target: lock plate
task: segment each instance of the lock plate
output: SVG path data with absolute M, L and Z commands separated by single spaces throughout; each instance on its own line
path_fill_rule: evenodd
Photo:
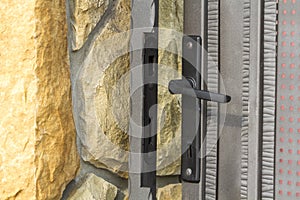
M 201 119 L 200 111 L 201 107 L 201 100 L 192 96 L 182 94 L 182 141 L 181 174 L 181 178 L 183 181 L 196 183 L 200 182 L 200 161 Z M 183 45 L 182 64 L 182 73 L 183 79 L 190 83 L 193 89 L 197 90 L 201 90 L 201 46 L 202 42 L 200 36 L 184 36 L 182 44 Z

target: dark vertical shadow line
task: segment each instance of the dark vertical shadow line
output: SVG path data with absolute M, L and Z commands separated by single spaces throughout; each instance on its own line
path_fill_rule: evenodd
M 156 63 L 158 68 L 158 59 L 159 60 L 158 56 L 159 56 L 158 52 L 158 48 L 159 44 L 158 45 L 159 37 L 159 0 L 154 0 L 155 4 L 155 11 L 154 28 L 154 32 L 156 39 L 155 44 L 155 48 L 156 60 L 152 61 L 155 65 Z M 157 126 L 158 122 L 157 113 L 157 111 L 155 117 L 154 115 L 155 121 L 151 123 L 155 123 L 155 128 L 156 128 L 155 132 L 156 132 L 155 136 L 150 136 L 153 137 L 155 144 L 154 143 L 156 153 L 155 156 L 155 170 L 153 173 L 154 177 L 155 176 L 153 185 L 152 186 L 150 189 L 150 191 L 152 194 L 152 199 L 155 200 L 157 199 L 157 184 L 156 175 L 157 171 L 156 167 L 157 163 L 156 164 L 157 156 Z M 158 103 L 158 82 L 158 69 L 157 67 L 156 70 L 155 75 L 156 87 L 155 91 L 156 93 L 155 102 L 152 102 L 157 105 Z
M 263 152 L 262 154 L 263 144 L 263 119 L 264 121 L 263 114 L 263 107 L 264 87 L 264 37 L 264 22 L 265 16 L 264 18 L 265 10 L 265 4 L 264 0 L 261 0 L 260 3 L 261 10 L 260 11 L 261 18 L 260 21 L 260 59 L 260 63 L 259 68 L 260 72 L 259 83 L 260 81 L 259 96 L 260 96 L 259 101 L 259 139 L 258 154 L 259 152 L 258 161 L 258 167 L 259 171 L 257 172 L 258 174 L 258 186 L 257 190 L 259 190 L 257 199 L 262 199 L 262 160 Z
M 219 188 L 219 163 L 220 145 L 219 139 L 220 137 L 220 107 L 218 104 L 218 108 L 217 131 L 217 135 L 216 154 L 217 152 L 216 159 L 216 200 L 220 199 L 219 198 L 219 192 L 218 194 Z M 221 10 L 221 4 L 220 6 L 221 1 L 219 0 L 218 1 L 218 64 L 217 62 L 218 68 L 218 73 L 219 71 L 218 77 L 219 81 L 218 88 L 219 93 L 220 91 L 220 78 L 221 66 L 220 62 L 221 58 L 220 54 L 221 56 L 220 50 L 221 52 L 220 43 L 221 38 L 220 34 L 220 30 Z
M 200 166 L 202 167 L 201 171 L 201 191 L 202 189 L 201 196 L 201 200 L 205 200 L 206 198 L 206 151 L 207 123 L 207 104 L 206 100 L 201 102 L 202 106 L 202 115 L 201 117 L 202 119 L 200 123 L 202 123 L 201 145 L 204 145 L 204 148 L 200 148 L 205 152 L 202 152 L 202 157 Z M 202 0 L 204 1 L 202 5 L 203 5 L 202 11 L 204 12 L 202 16 L 203 16 L 203 33 L 202 44 L 205 51 L 203 54 L 204 64 L 203 69 L 201 73 L 203 73 L 202 76 L 204 80 L 202 80 L 203 89 L 207 91 L 208 71 L 208 0 Z
M 157 33 L 158 35 L 159 21 L 159 0 L 154 0 L 155 4 L 155 16 L 154 27 L 157 28 Z
M 159 0 L 155 0 L 155 20 L 154 25 L 156 32 L 155 31 L 156 39 L 156 57 L 155 64 L 157 64 L 156 71 L 156 79 L 157 83 L 156 94 L 156 104 L 158 104 L 158 84 L 158 68 L 159 54 L 158 49 L 159 43 L 158 45 L 159 39 Z M 157 186 L 156 173 L 157 173 L 155 170 L 155 182 L 152 188 L 151 188 L 153 196 L 153 200 L 156 200 L 157 198 Z M 157 143 L 157 135 L 158 133 L 157 128 L 158 120 L 157 115 L 157 111 L 155 116 L 156 120 L 156 129 L 155 142 Z M 157 152 L 157 144 L 156 145 L 156 152 Z M 156 161 L 155 163 L 155 167 L 157 165 Z M 156 153 L 156 157 L 157 157 L 157 153 Z M 157 160 L 157 158 L 155 159 Z

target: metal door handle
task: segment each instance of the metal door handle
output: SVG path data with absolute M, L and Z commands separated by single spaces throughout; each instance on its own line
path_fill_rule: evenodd
M 194 81 L 191 79 L 187 79 L 185 80 L 173 80 L 169 82 L 169 90 L 171 94 L 181 94 L 193 97 L 204 100 L 209 101 L 221 103 L 227 103 L 231 101 L 231 97 L 227 95 L 220 94 L 207 91 L 194 89 Z
M 202 104 L 201 100 L 216 102 L 221 103 L 229 103 L 232 97 L 225 95 L 201 90 L 202 77 L 200 72 L 202 71 L 201 61 L 202 59 L 202 40 L 200 36 L 194 35 L 190 36 L 184 36 L 182 43 L 182 80 L 171 80 L 168 87 L 171 94 L 182 94 L 182 120 L 181 151 L 182 152 L 181 159 L 181 179 L 186 182 L 196 183 L 200 183 L 201 161 L 201 144 L 203 140 L 201 133 L 202 128 L 201 119 L 201 109 L 205 109 L 205 105 L 200 105 Z M 204 117 L 203 121 L 205 125 L 207 119 Z

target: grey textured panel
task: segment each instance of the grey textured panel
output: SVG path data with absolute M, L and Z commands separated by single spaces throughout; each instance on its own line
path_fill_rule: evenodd
M 232 97 L 232 101 L 228 104 L 220 106 L 221 113 L 226 115 L 224 126 L 220 131 L 218 175 L 218 200 L 241 200 L 240 190 L 241 180 L 240 174 L 241 168 L 241 144 L 242 118 L 242 111 L 243 107 L 242 96 L 243 74 L 243 27 L 244 1 L 222 0 L 220 2 L 220 61 L 221 67 L 220 69 L 225 88 L 221 87 L 221 93 L 225 92 Z
M 262 117 L 263 109 L 263 71 L 263 47 L 264 43 L 263 36 L 264 1 L 262 0 L 250 0 L 250 11 L 250 62 L 249 81 L 250 85 L 249 92 L 249 118 L 248 143 L 249 141 L 248 150 L 248 199 L 255 200 L 261 200 L 261 169 L 262 161 L 261 163 L 262 155 L 261 157 L 262 145 L 262 123 L 263 115 Z
M 213 200 L 217 199 L 217 158 L 218 144 L 217 146 L 218 138 L 218 104 L 216 103 L 208 102 L 207 105 L 208 112 L 207 113 L 207 123 L 206 150 L 207 154 L 206 161 L 206 185 L 205 189 L 206 191 L 206 195 L 205 199 L 209 200 Z M 207 80 L 207 90 L 218 93 L 219 91 L 219 0 L 208 0 L 208 23 L 207 27 L 208 31 L 208 40 L 207 44 L 208 48 L 207 51 L 208 55 Z
M 299 49 L 300 41 L 299 37 L 300 33 L 300 1 L 292 0 L 279 0 L 278 11 L 278 54 L 277 77 L 277 109 L 276 120 L 277 124 L 276 133 L 276 176 L 275 180 L 276 186 L 275 199 L 294 200 L 300 198 L 300 66 L 300 47 Z
M 276 107 L 275 103 L 276 99 L 276 69 L 277 61 L 276 63 L 277 39 L 277 4 L 276 0 L 265 0 L 264 13 L 264 78 L 263 85 L 264 83 L 263 96 L 263 132 L 262 139 L 263 143 L 262 148 L 262 175 L 261 179 L 262 189 L 262 196 L 261 196 L 263 200 L 270 200 L 274 199 L 274 173 L 275 145 L 275 115 Z
M 241 142 L 241 200 L 247 199 L 248 193 L 248 142 L 249 120 L 249 86 L 250 52 L 250 0 L 245 0 L 244 3 L 244 17 L 243 15 L 244 20 L 243 35 L 244 33 L 243 40 L 243 91 L 242 95 L 243 105 L 243 111 L 242 113 L 243 117 L 242 121 Z
M 184 182 L 182 188 L 183 193 L 182 196 L 182 200 L 198 200 L 200 199 L 200 195 L 199 184 L 194 183 L 190 183 Z

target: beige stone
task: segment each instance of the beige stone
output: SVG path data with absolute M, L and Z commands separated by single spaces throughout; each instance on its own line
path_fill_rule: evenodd
M 77 76 L 75 82 L 79 84 L 75 89 L 76 107 L 83 105 L 76 116 L 79 129 L 79 136 L 83 145 L 82 152 L 83 159 L 93 164 L 98 167 L 107 168 L 127 178 L 128 146 L 129 102 L 129 56 L 128 54 L 129 34 L 117 34 L 123 31 L 128 31 L 130 26 L 130 1 L 121 0 L 116 6 L 115 11 L 111 18 L 105 26 L 98 37 L 80 72 Z M 160 131 L 159 138 L 158 167 L 159 170 L 158 175 L 168 175 L 179 174 L 180 164 L 180 122 L 180 107 L 178 97 L 170 95 L 166 86 L 159 86 L 159 127 Z M 177 55 L 162 51 L 160 54 L 160 63 L 166 65 L 176 71 L 180 71 L 180 60 Z M 182 13 L 182 2 L 177 1 L 171 3 L 172 7 L 168 7 L 164 4 L 168 12 L 177 17 Z M 172 79 L 168 70 L 161 70 L 160 77 L 161 81 L 166 81 Z M 176 52 L 180 45 L 177 41 L 169 40 L 166 46 Z M 177 30 L 181 30 L 182 28 L 180 19 L 176 18 L 173 23 Z
M 160 84 L 158 92 L 158 131 L 158 155 L 157 160 L 158 166 L 158 170 L 157 174 L 160 176 L 167 175 L 174 175 L 180 173 L 181 137 L 181 109 L 180 102 L 181 100 L 179 95 L 171 95 L 167 87 L 170 80 L 180 78 L 181 64 L 182 63 L 178 60 L 178 56 L 171 52 L 176 52 L 179 47 L 176 40 L 172 40 L 174 41 L 169 41 L 169 46 L 168 44 L 167 50 L 159 50 L 159 62 L 163 67 L 159 71 L 159 83 L 168 83 L 166 84 Z M 178 72 L 174 78 L 171 72 Z
M 123 177 L 127 177 L 128 165 L 128 153 L 129 95 L 129 83 L 130 79 L 129 72 L 129 32 L 121 33 L 130 29 L 130 1 L 124 0 L 120 0 L 112 9 L 113 12 L 109 20 L 103 26 L 96 40 L 73 82 L 75 83 L 74 92 L 74 108 L 77 109 L 75 118 L 78 129 L 78 134 L 82 144 L 82 158 L 91 163 L 97 167 L 109 169 Z M 158 175 L 170 175 L 179 174 L 180 164 L 180 108 L 178 96 L 171 96 L 167 88 L 167 84 L 159 87 L 159 128 Z M 161 2 L 165 13 L 161 14 L 168 16 L 160 25 L 165 28 L 174 28 L 178 31 L 182 31 L 182 13 L 183 1 L 173 1 Z M 169 67 L 160 70 L 160 81 L 165 82 L 173 78 L 169 70 L 181 72 L 181 63 L 180 59 L 176 54 L 165 51 L 160 51 L 160 63 Z M 162 36 L 160 42 L 165 46 L 176 53 L 181 47 L 180 41 L 181 37 L 166 40 L 169 33 Z M 79 36 L 81 33 L 75 30 L 74 34 Z
M 72 193 L 70 195 L 67 200 L 113 200 L 116 198 L 117 192 L 117 187 L 106 181 L 101 178 L 100 178 L 93 174 L 88 174 L 85 178 L 85 179 L 79 188 L 77 189 Z
M 125 77 L 122 83 L 118 83 L 119 79 L 129 70 L 129 56 L 128 52 L 129 46 L 129 34 L 123 34 L 120 32 L 129 30 L 130 24 L 130 1 L 124 0 L 120 0 L 114 9 L 115 12 L 103 29 L 93 46 L 91 51 L 81 67 L 74 81 L 74 89 L 73 93 L 74 99 L 74 108 L 78 110 L 75 113 L 75 119 L 78 129 L 78 134 L 82 144 L 82 158 L 98 167 L 107 168 L 123 177 L 127 177 L 127 161 L 128 137 L 126 133 L 123 129 L 128 129 L 128 122 L 129 100 L 124 94 L 129 92 L 129 86 Z M 123 119 L 122 129 L 117 125 L 116 116 Z M 118 104 L 112 103 L 119 100 Z M 121 106 L 117 108 L 113 106 Z
M 171 95 L 167 87 L 170 80 L 175 79 L 179 79 L 181 76 L 181 59 L 180 55 L 183 26 L 183 0 L 166 0 L 164 1 L 160 1 L 159 13 L 160 15 L 159 26 L 161 29 L 159 37 L 159 45 L 164 48 L 159 49 L 159 64 L 166 67 L 160 67 L 159 76 L 159 83 L 161 83 L 158 90 L 158 110 L 159 108 L 158 117 L 158 150 L 158 156 L 157 160 L 158 166 L 158 170 L 157 174 L 159 176 L 180 174 L 180 166 L 181 144 L 181 114 L 180 97 L 178 96 Z M 176 76 L 172 75 L 176 72 Z
M 104 19 L 102 19 L 109 6 L 111 8 L 110 4 L 112 4 L 113 0 L 70 0 L 71 14 L 72 18 L 71 25 L 74 30 L 74 34 L 75 32 L 77 33 L 73 35 L 73 41 L 72 46 L 73 50 L 77 50 L 80 49 L 87 39 L 92 30 L 94 29 L 98 22 L 102 20 L 105 21 L 105 19 L 110 17 L 110 15 Z
M 171 184 L 173 185 L 169 185 L 162 188 L 159 188 L 157 192 L 157 199 L 160 200 L 181 200 L 182 198 L 182 188 L 181 184 Z
M 67 32 L 65 16 L 65 2 L 58 0 L 51 1 L 33 0 L 25 1 L 17 6 L 13 1 L 3 0 L 0 4 L 1 21 L 0 26 L 0 72 L 0 165 L 0 199 L 59 199 L 65 187 L 74 177 L 77 171 L 79 162 L 75 142 L 75 132 L 72 114 L 70 92 L 69 68 L 67 50 L 67 42 L 66 38 Z
M 183 30 L 183 0 L 165 0 L 159 2 L 159 27 L 162 28 L 175 30 L 179 32 L 182 32 Z

